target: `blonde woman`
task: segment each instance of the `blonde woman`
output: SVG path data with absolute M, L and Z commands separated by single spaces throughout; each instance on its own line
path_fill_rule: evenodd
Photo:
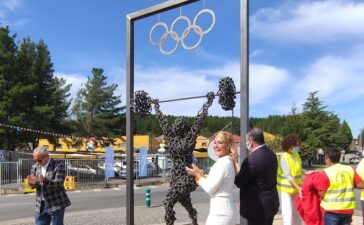
M 199 184 L 199 185 L 210 197 L 210 211 L 205 225 L 235 225 L 237 222 L 238 214 L 233 199 L 233 191 L 235 175 L 238 173 L 239 167 L 236 160 L 238 156 L 232 134 L 224 131 L 221 131 L 215 134 L 214 145 L 214 151 L 218 159 L 211 168 L 207 178 L 203 176 L 203 174 L 199 168 L 195 165 L 190 168 L 186 168 L 187 173 L 193 176 Z

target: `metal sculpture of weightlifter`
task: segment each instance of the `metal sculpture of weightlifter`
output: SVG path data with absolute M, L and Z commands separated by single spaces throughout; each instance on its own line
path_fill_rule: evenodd
M 207 102 L 204 103 L 202 108 L 198 113 L 192 127 L 189 126 L 184 119 L 180 117 L 175 120 L 172 126 L 168 123 L 167 117 L 161 112 L 158 100 L 153 100 L 154 107 L 168 147 L 173 163 L 171 174 L 170 188 L 168 191 L 166 198 L 163 202 L 166 212 L 165 217 L 166 225 L 173 225 L 176 219 L 174 210 L 173 209 L 174 205 L 178 202 L 188 211 L 189 216 L 192 220 L 192 225 L 197 225 L 197 212 L 195 208 L 193 208 L 191 200 L 190 193 L 196 189 L 197 185 L 193 177 L 188 175 L 185 169 L 186 166 L 191 167 L 193 160 L 193 153 L 195 144 L 204 120 L 208 114 L 208 108 L 212 105 L 214 97 L 214 93 L 210 91 L 207 95 Z

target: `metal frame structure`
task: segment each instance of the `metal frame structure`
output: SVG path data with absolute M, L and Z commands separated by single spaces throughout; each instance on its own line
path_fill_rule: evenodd
M 134 117 L 132 109 L 132 100 L 134 92 L 134 22 L 144 18 L 188 4 L 199 1 L 200 0 L 171 0 L 127 15 L 126 20 L 127 35 L 126 52 L 126 73 L 127 77 L 126 82 L 126 99 L 127 103 L 126 112 L 127 156 L 126 157 L 128 174 L 127 172 L 126 205 L 126 220 L 127 225 L 134 225 L 134 183 L 133 179 L 134 143 L 133 144 Z M 241 40 L 240 43 L 241 47 L 240 62 L 241 67 L 240 72 L 241 83 L 240 102 L 241 134 L 240 149 L 244 149 L 240 155 L 240 160 L 247 158 L 247 152 L 245 144 L 245 138 L 248 127 L 248 101 L 249 97 L 248 84 L 249 71 L 248 52 L 249 52 L 248 45 L 248 0 L 240 0 L 240 12 L 241 16 L 240 23 Z M 245 220 L 241 218 L 241 224 L 246 224 Z
M 240 90 L 241 88 L 240 97 L 240 149 L 243 151 L 240 151 L 240 163 L 248 156 L 248 151 L 246 145 L 246 135 L 248 131 L 249 107 L 249 0 L 240 0 Z M 247 220 L 240 216 L 240 225 L 248 225 Z

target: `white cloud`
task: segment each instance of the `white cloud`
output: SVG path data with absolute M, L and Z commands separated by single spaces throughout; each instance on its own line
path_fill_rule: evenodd
M 364 26 L 364 3 L 347 0 L 334 0 L 314 1 L 310 0 L 292 4 L 286 5 L 281 8 L 265 8 L 260 10 L 251 16 L 251 34 L 255 36 L 272 40 L 272 39 L 284 42 L 288 41 L 292 42 L 307 43 L 318 43 L 320 44 L 345 40 L 361 40 L 364 33 L 364 29 L 360 29 Z
M 207 76 L 199 71 L 195 72 L 191 71 L 187 71 L 181 68 L 175 67 L 168 68 L 138 68 L 135 73 L 136 80 L 135 81 L 135 91 L 140 90 L 146 90 L 152 98 L 157 98 L 160 100 L 174 99 L 176 98 L 196 96 L 204 95 L 210 91 L 215 91 L 215 82 L 207 79 Z M 178 102 L 179 103 L 167 103 L 163 104 L 162 108 L 165 108 L 167 114 L 191 115 L 195 115 L 200 107 L 200 103 L 202 99 L 198 100 Z
M 276 97 L 282 94 L 282 86 L 291 80 L 290 75 L 288 71 L 284 69 L 279 68 L 272 66 L 260 64 L 251 64 L 250 67 L 250 105 L 253 105 L 264 102 L 266 100 L 272 97 Z
M 199 57 L 206 60 L 216 62 L 220 62 L 225 59 L 219 55 L 214 54 L 209 51 L 205 50 L 202 46 L 201 48 L 196 49 L 196 51 L 194 51 L 194 55 L 195 54 Z
M 236 86 L 236 90 L 240 91 L 240 67 L 239 62 L 235 61 L 221 65 L 211 69 L 189 70 L 179 67 L 170 67 L 166 68 L 154 67 L 145 67 L 137 66 L 135 70 L 134 91 L 141 90 L 147 91 L 151 98 L 157 98 L 160 100 L 197 96 L 205 96 L 209 91 L 217 92 L 220 79 L 227 76 L 232 77 Z M 290 74 L 286 70 L 268 65 L 256 64 L 250 65 L 250 105 L 253 106 L 264 102 L 272 98 L 279 96 L 284 85 L 291 80 Z M 199 98 L 186 101 L 163 103 L 160 107 L 165 114 L 195 116 L 206 100 L 205 98 Z M 125 68 L 114 67 L 104 72 L 108 77 L 108 83 L 114 83 L 118 84 L 118 88 L 115 94 L 122 96 L 122 104 L 126 104 L 126 83 Z M 65 78 L 68 82 L 73 84 L 71 93 L 74 98 L 82 83 L 86 82 L 87 78 L 77 74 L 71 74 L 57 73 L 56 76 Z M 213 105 L 209 111 L 210 115 L 231 116 L 231 112 L 224 111 L 218 103 L 218 97 L 216 97 Z M 239 115 L 240 111 L 240 99 L 237 95 L 236 102 L 235 115 Z
M 0 4 L 8 10 L 13 11 L 15 10 L 21 5 L 22 1 L 23 0 L 2 0 L 2 4 Z
M 165 100 L 184 97 L 201 96 L 205 95 L 212 90 L 215 94 L 218 90 L 219 80 L 224 77 L 228 76 L 232 77 L 235 83 L 238 92 L 240 89 L 240 67 L 238 61 L 224 64 L 218 67 L 204 70 L 199 70 L 193 71 L 178 67 L 161 68 L 157 67 L 151 67 L 145 68 L 138 66 L 135 70 L 135 91 L 140 90 L 147 91 L 151 98 L 157 98 L 160 100 Z M 267 65 L 252 64 L 250 68 L 250 105 L 261 103 L 270 98 L 278 95 L 282 85 L 290 80 L 290 74 L 285 70 Z M 162 111 L 166 114 L 195 116 L 206 100 L 205 98 L 191 100 L 167 103 L 161 105 Z M 120 79 L 126 70 L 119 68 L 113 68 L 109 74 L 111 75 L 110 81 L 118 83 L 119 86 L 118 93 L 122 95 L 123 101 L 125 103 L 126 92 L 125 79 Z M 216 98 L 209 114 L 218 115 L 230 116 L 232 112 L 224 112 L 218 103 L 218 98 Z M 238 115 L 240 111 L 240 103 L 239 95 L 236 100 L 236 109 L 234 114 Z
M 7 16 L 7 13 L 10 11 L 14 11 L 20 7 L 22 2 L 22 0 L 3 0 L 1 1 L 0 2 L 0 19 L 5 20 Z
M 251 59 L 257 57 L 263 53 L 264 52 L 260 49 L 258 50 L 254 50 L 251 54 L 250 52 L 249 58 Z
M 6 12 L 5 14 L 5 12 L 1 7 L 0 5 L 0 19 L 3 19 L 1 20 L 5 19 Z
M 316 60 L 313 64 L 308 67 L 303 79 L 298 82 L 297 87 L 299 92 L 307 94 L 308 92 L 319 91 L 319 96 L 323 98 L 328 105 L 336 105 L 349 102 L 356 99 L 362 98 L 364 95 L 364 88 L 362 88 L 364 81 L 364 65 L 362 62 L 364 55 L 363 53 L 364 47 L 358 46 L 354 52 L 346 56 L 336 56 L 330 55 L 324 56 Z
M 8 15 L 9 13 L 11 14 L 15 12 L 17 10 L 22 7 L 23 1 L 24 0 L 4 0 L 0 1 L 0 19 L 2 20 L 1 23 L 3 25 L 7 25 L 11 27 L 20 27 L 25 25 L 29 23 L 29 19 L 24 18 L 20 18 L 15 20 L 10 20 Z

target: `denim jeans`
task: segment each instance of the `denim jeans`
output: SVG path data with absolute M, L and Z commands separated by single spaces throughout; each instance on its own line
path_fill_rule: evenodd
M 342 214 L 326 212 L 324 214 L 324 224 L 327 225 L 350 225 L 352 221 L 352 214 Z
M 64 220 L 64 216 L 65 208 L 63 208 L 55 212 L 50 214 L 47 212 L 47 208 L 44 204 L 43 201 L 41 207 L 39 214 L 38 212 L 35 212 L 35 219 L 36 225 L 50 225 L 52 221 L 52 225 L 64 225 L 63 220 Z

